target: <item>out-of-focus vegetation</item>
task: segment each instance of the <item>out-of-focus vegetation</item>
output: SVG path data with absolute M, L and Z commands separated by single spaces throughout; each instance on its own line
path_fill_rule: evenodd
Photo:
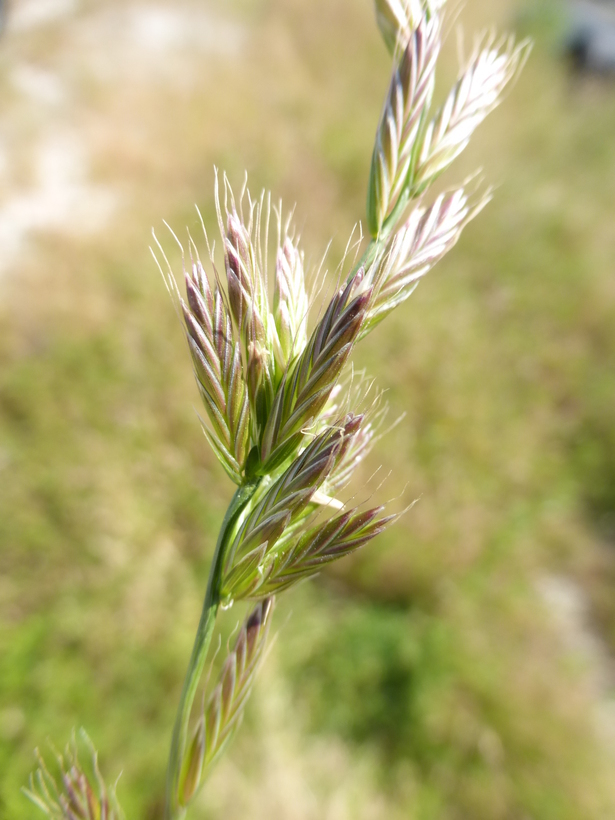
M 494 202 L 467 230 L 460 244 L 359 352 L 360 362 L 388 391 L 392 419 L 404 411 L 406 419 L 378 444 L 365 473 L 391 474 L 378 495 L 421 499 L 405 517 L 366 551 L 282 602 L 275 616 L 279 634 L 238 739 L 204 791 L 194 818 L 412 818 L 416 820 L 595 820 L 615 816 L 615 720 L 609 721 L 609 681 L 594 668 L 605 660 L 576 650 L 575 637 L 540 594 L 546 579 L 567 578 L 592 602 L 588 620 L 606 653 L 615 647 L 615 142 L 615 86 L 596 81 L 574 82 L 554 52 L 548 15 L 522 18 L 538 35 L 535 51 L 517 86 L 446 180 L 460 179 L 479 165 L 497 186 Z M 216 5 L 246 30 L 240 55 L 230 59 L 201 55 L 196 80 L 108 84 L 85 70 L 75 87 L 74 115 L 97 147 L 96 178 L 124 192 L 122 215 L 96 240 L 38 236 L 35 248 L 2 283 L 0 364 L 0 817 L 23 820 L 37 813 L 19 792 L 35 762 L 31 750 L 48 738 L 61 747 L 74 726 L 84 725 L 98 747 L 107 780 L 124 771 L 117 791 L 130 820 L 161 817 L 167 749 L 175 707 L 193 637 L 213 544 L 231 489 L 201 435 L 193 407 L 198 402 L 181 329 L 147 249 L 149 225 L 195 226 L 194 201 L 213 228 L 212 163 L 227 169 L 237 184 L 246 165 L 253 191 L 265 185 L 296 208 L 308 256 L 316 265 L 331 235 L 330 265 L 336 265 L 354 221 L 362 216 L 369 158 L 389 66 L 366 0 L 265 0 Z M 78 59 L 61 25 L 2 45 L 0 68 L 6 111 L 21 116 L 6 79 L 21 57 L 57 68 Z M 471 0 L 461 14 L 467 32 L 482 24 L 514 25 L 518 8 L 513 3 Z M 454 39 L 449 37 L 448 79 L 454 76 Z M 232 630 L 240 614 L 229 611 L 227 629 Z

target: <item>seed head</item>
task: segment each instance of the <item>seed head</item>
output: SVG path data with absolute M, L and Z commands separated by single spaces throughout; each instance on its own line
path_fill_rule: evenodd
M 23 790 L 25 795 L 52 820 L 123 820 L 123 814 L 116 799 L 114 789 L 108 789 L 101 776 L 98 766 L 97 754 L 88 736 L 82 728 L 79 733 L 79 743 L 84 746 L 90 757 L 88 769 L 81 766 L 78 756 L 78 743 L 74 734 L 70 744 L 66 748 L 64 755 L 56 754 L 60 778 L 59 784 L 49 770 L 41 754 L 36 750 L 39 767 L 30 777 L 30 788 Z
M 256 605 L 242 626 L 234 647 L 226 659 L 217 685 L 207 700 L 192 735 L 192 740 L 183 762 L 182 773 L 179 784 L 178 803 L 181 807 L 186 807 L 201 787 L 215 763 L 241 722 L 246 702 L 248 698 L 257 672 L 264 655 L 273 607 L 273 599 L 265 598 Z

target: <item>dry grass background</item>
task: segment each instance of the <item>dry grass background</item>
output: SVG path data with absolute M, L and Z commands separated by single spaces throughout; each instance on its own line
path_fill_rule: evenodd
M 202 439 L 192 407 L 198 402 L 181 330 L 148 251 L 150 226 L 196 224 L 194 202 L 213 226 L 213 163 L 225 168 L 238 185 L 247 166 L 253 190 L 266 186 L 296 209 L 308 257 L 318 262 L 331 236 L 330 266 L 334 266 L 363 208 L 369 158 L 389 66 L 366 0 L 244 0 L 133 4 L 110 0 L 14 0 L 0 52 L 0 240 L 0 626 L 0 816 L 20 820 L 35 813 L 18 791 L 33 764 L 32 749 L 49 737 L 58 746 L 82 723 L 94 738 L 109 778 L 124 770 L 118 791 L 130 819 L 161 817 L 165 760 L 175 706 L 199 611 L 211 549 L 231 490 Z M 358 356 L 387 389 L 393 417 L 406 411 L 406 420 L 378 446 L 366 475 L 381 462 L 390 477 L 379 494 L 420 500 L 409 515 L 364 553 L 286 600 L 275 615 L 280 632 L 241 734 L 205 790 L 193 816 L 260 819 L 590 820 L 615 816 L 615 726 L 611 651 L 615 643 L 613 525 L 615 506 L 615 281 L 614 274 L 615 90 L 607 83 L 572 84 L 555 52 L 546 1 L 534 3 L 529 18 L 538 45 L 515 91 L 481 130 L 449 181 L 482 166 L 498 187 L 494 203 L 468 229 L 461 244 Z M 482 24 L 516 25 L 519 8 L 507 0 L 469 0 L 460 15 L 467 32 Z M 445 75 L 455 76 L 455 37 L 450 35 Z M 223 630 L 232 631 L 240 614 L 231 610 Z

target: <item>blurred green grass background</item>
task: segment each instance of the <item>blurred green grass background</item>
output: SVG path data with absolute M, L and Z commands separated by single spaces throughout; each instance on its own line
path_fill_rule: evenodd
M 372 454 L 365 477 L 381 464 L 388 479 L 379 494 L 420 500 L 400 522 L 366 550 L 280 602 L 275 618 L 278 635 L 240 733 L 192 812 L 195 818 L 486 820 L 589 820 L 615 817 L 613 677 L 603 674 L 615 645 L 615 84 L 572 80 L 555 47 L 560 17 L 558 4 L 469 0 L 459 16 L 467 32 L 491 22 L 535 35 L 535 50 L 518 84 L 447 178 L 449 185 L 479 167 L 497 187 L 493 203 L 467 230 L 459 245 L 356 356 L 387 392 L 392 417 L 408 415 Z M 169 734 L 199 612 L 211 552 L 231 487 L 205 444 L 194 410 L 198 400 L 181 329 L 148 250 L 150 225 L 195 225 L 194 202 L 213 230 L 213 163 L 225 169 L 238 186 L 247 167 L 253 192 L 264 186 L 296 208 L 308 259 L 316 264 L 332 236 L 329 267 L 336 265 L 354 223 L 362 216 L 372 142 L 390 67 L 367 0 L 240 0 L 214 4 L 248 32 L 239 59 L 205 58 L 197 83 L 106 84 L 86 72 L 80 76 L 74 114 L 97 148 L 95 178 L 124 189 L 128 204 L 109 229 L 91 239 L 39 234 L 30 253 L 2 283 L 0 317 L 0 817 L 23 820 L 37 815 L 18 790 L 26 783 L 36 745 L 63 745 L 74 726 L 84 725 L 99 749 L 107 778 L 123 773 L 117 790 L 129 820 L 161 818 Z M 53 66 L 77 64 L 61 25 L 2 45 L 0 70 L 7 118 L 23 116 L 5 78 L 21 56 Z M 541 593 L 562 578 L 587 604 L 588 652 L 574 644 L 574 630 Z M 455 77 L 455 33 L 448 38 L 443 78 Z M 227 635 L 242 614 L 232 609 L 223 628 Z

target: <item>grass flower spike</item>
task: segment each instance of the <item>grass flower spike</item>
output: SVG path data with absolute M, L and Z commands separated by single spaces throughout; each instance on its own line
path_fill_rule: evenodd
M 257 669 L 264 657 L 274 597 L 372 540 L 396 519 L 381 507 L 347 506 L 342 491 L 375 442 L 386 409 L 371 382 L 348 367 L 355 346 L 411 294 L 419 282 L 456 243 L 463 230 L 487 202 L 489 194 L 472 198 L 462 186 L 430 197 L 430 185 L 464 149 L 476 128 L 499 102 L 527 56 L 529 44 L 483 37 L 442 106 L 432 110 L 443 28 L 444 0 L 376 0 L 377 21 L 393 60 L 393 70 L 375 140 L 369 177 L 366 216 L 370 236 L 345 280 L 336 285 L 328 302 L 315 308 L 308 289 L 304 254 L 290 220 L 283 221 L 281 207 L 274 209 L 278 228 L 274 248 L 270 247 L 270 197 L 252 198 L 245 187 L 237 199 L 225 177 L 222 202 L 216 184 L 216 206 L 224 256 L 222 277 L 215 267 L 213 247 L 205 236 L 209 259 L 207 270 L 191 237 L 184 257 L 183 297 L 160 243 L 161 270 L 182 317 L 204 412 L 204 433 L 236 489 L 219 531 L 201 616 L 178 707 L 168 764 L 165 820 L 181 819 L 240 721 Z M 71 751 L 58 788 L 42 763 L 27 795 L 54 820 L 120 820 L 119 808 L 99 777 L 95 757 L 93 786 Z M 218 682 L 211 690 L 204 680 L 219 609 L 243 601 L 253 602 L 236 642 L 225 662 Z M 364 408 L 370 394 L 374 396 L 373 407 Z M 271 279 L 267 270 L 270 257 L 274 262 Z
M 75 735 L 63 755 L 56 754 L 57 767 L 59 771 L 59 784 L 49 770 L 42 756 L 37 752 L 39 767 L 30 778 L 30 788 L 23 790 L 27 797 L 52 820 L 125 820 L 115 797 L 115 790 L 107 788 L 99 771 L 97 755 L 91 742 L 85 731 L 81 729 L 78 741 Z M 82 767 L 78 754 L 78 745 L 83 747 L 90 758 L 88 767 Z

